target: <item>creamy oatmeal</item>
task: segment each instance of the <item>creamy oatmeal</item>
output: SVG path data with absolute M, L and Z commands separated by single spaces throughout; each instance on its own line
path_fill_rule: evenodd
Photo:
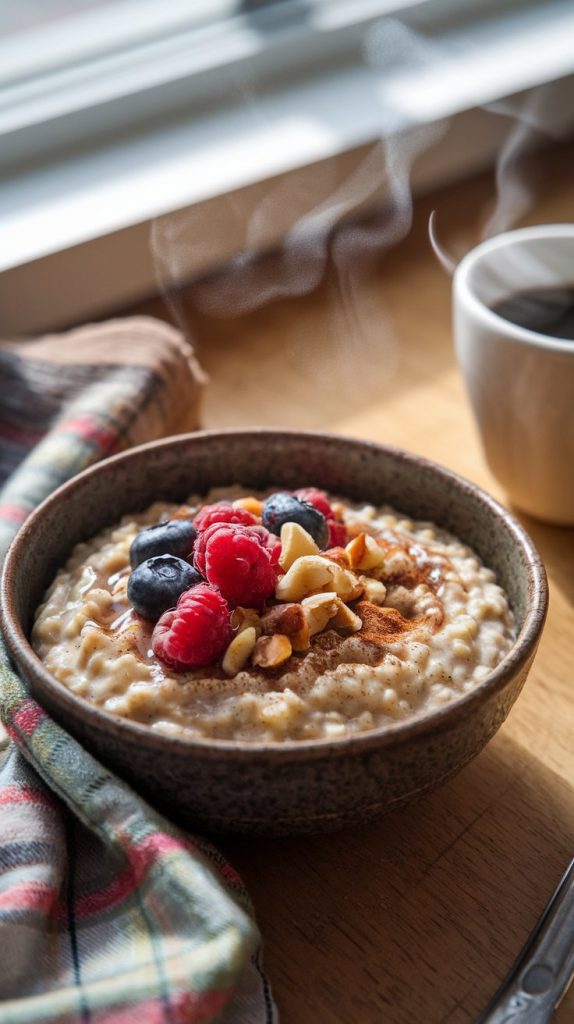
M 261 607 L 231 606 L 229 631 L 221 657 L 208 666 L 183 668 L 160 660 L 152 650 L 155 622 L 138 614 L 129 602 L 130 550 L 136 536 L 151 525 L 173 518 L 189 522 L 203 505 L 225 501 L 250 511 L 259 523 L 262 497 L 227 489 L 177 507 L 162 502 L 77 546 L 50 588 L 37 614 L 32 637 L 33 647 L 52 674 L 71 691 L 109 713 L 143 723 L 164 734 L 261 742 L 339 737 L 427 713 L 475 688 L 510 648 L 514 638 L 513 619 L 505 594 L 471 549 L 432 524 L 411 521 L 390 510 L 332 501 L 337 521 L 327 549 L 320 548 L 302 526 L 283 525 L 274 588 Z M 162 616 L 169 626 L 173 612 Z

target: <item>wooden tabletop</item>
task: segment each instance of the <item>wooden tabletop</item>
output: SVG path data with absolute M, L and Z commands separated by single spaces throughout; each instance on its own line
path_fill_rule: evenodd
M 232 838 L 219 844 L 243 875 L 252 896 L 264 940 L 265 962 L 284 1024 L 470 1024 L 504 977 L 574 852 L 574 530 L 544 526 L 518 513 L 545 561 L 551 583 L 550 611 L 542 642 L 526 687 L 504 726 L 485 750 L 451 782 L 415 805 L 371 825 L 330 836 L 286 839 Z M 410 234 L 385 255 L 380 253 L 385 217 L 370 219 L 361 237 L 341 234 L 320 286 L 309 295 L 278 299 L 242 316 L 233 316 L 237 282 L 223 276 L 187 290 L 176 302 L 181 324 L 192 336 L 211 379 L 205 406 L 205 426 L 269 425 L 324 429 L 402 446 L 444 464 L 506 500 L 486 465 L 453 353 L 450 318 L 450 280 L 431 252 L 427 230 L 429 212 L 436 208 L 439 236 L 456 258 L 478 241 L 495 193 L 489 174 L 418 202 Z M 537 157 L 528 168 L 535 202 L 524 224 L 574 220 L 573 146 Z M 251 275 L 261 289 L 291 280 L 284 261 L 268 258 Z M 573 988 L 555 1015 L 557 1024 L 574 1021 Z M 163 315 L 161 305 L 152 302 L 139 310 Z

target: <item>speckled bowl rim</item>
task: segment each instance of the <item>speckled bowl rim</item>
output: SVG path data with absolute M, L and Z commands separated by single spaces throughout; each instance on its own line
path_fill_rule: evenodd
M 357 754 L 373 749 L 392 748 L 420 737 L 438 734 L 455 726 L 457 721 L 504 688 L 528 660 L 535 649 L 545 621 L 548 605 L 548 587 L 545 569 L 532 540 L 511 513 L 486 492 L 463 477 L 430 460 L 397 447 L 327 432 L 267 429 L 254 427 L 249 429 L 208 430 L 173 436 L 144 444 L 103 460 L 83 471 L 57 489 L 31 513 L 12 542 L 5 560 L 0 587 L 0 621 L 11 656 L 31 673 L 39 675 L 47 689 L 55 693 L 55 699 L 83 718 L 120 737 L 124 734 L 140 740 L 151 749 L 185 753 L 198 758 L 267 762 L 295 762 Z M 109 466 L 127 461 L 144 452 L 166 447 L 186 446 L 227 436 L 249 439 L 286 438 L 332 443 L 338 441 L 359 449 L 382 453 L 432 471 L 447 483 L 478 498 L 488 513 L 502 521 L 526 557 L 528 600 L 524 623 L 511 649 L 495 669 L 473 690 L 449 704 L 423 716 L 339 738 L 262 743 L 205 738 L 195 739 L 162 735 L 141 724 L 112 716 L 73 694 L 49 673 L 28 642 L 15 613 L 12 594 L 18 572 L 19 553 L 41 522 L 44 512 L 83 486 L 85 481 L 108 471 Z

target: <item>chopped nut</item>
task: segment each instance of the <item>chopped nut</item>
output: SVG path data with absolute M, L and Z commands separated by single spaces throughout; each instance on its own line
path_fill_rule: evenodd
M 296 560 L 301 557 L 307 555 L 319 555 L 319 548 L 314 540 L 308 532 L 297 523 L 291 522 L 282 524 L 280 536 L 281 544 L 282 548 L 279 563 L 286 572 Z
M 287 603 L 277 605 L 266 612 L 261 619 L 261 625 L 265 634 L 281 633 L 290 637 L 299 632 L 305 623 L 305 618 L 301 604 L 297 603 Z
M 303 598 L 312 594 L 333 591 L 345 600 L 351 600 L 359 596 L 364 589 L 353 573 L 324 557 L 316 555 L 310 555 L 298 558 L 289 569 L 287 573 L 278 581 L 275 593 L 276 599 L 286 601 L 299 601 Z
M 262 636 L 256 642 L 253 654 L 253 664 L 262 668 L 272 668 L 277 667 L 289 659 L 292 653 L 292 645 L 289 637 L 282 634 L 275 634 L 271 636 Z
M 379 606 L 383 605 L 386 597 L 386 585 L 379 580 L 364 576 L 360 576 L 359 578 L 364 587 L 364 598 L 374 604 Z
M 337 628 L 349 630 L 355 632 L 362 628 L 362 619 L 355 613 L 339 598 L 337 598 L 337 612 L 332 621 L 332 625 Z
M 323 557 L 324 557 L 346 569 L 351 569 L 352 567 L 351 560 L 348 553 L 344 547 L 337 546 L 339 547 L 330 548 L 322 552 Z
M 310 634 L 308 625 L 305 619 L 302 626 L 298 632 L 290 636 L 292 647 L 295 652 L 300 652 L 308 650 L 310 645 Z
M 331 590 L 334 571 L 337 567 L 326 559 L 319 556 L 312 555 L 298 558 L 283 577 L 277 583 L 275 595 L 278 600 L 291 601 L 297 601 L 313 592 L 320 591 L 331 583 Z
M 367 535 L 365 539 L 366 549 L 362 558 L 358 564 L 358 568 L 364 571 L 370 571 L 378 569 L 382 567 L 384 563 L 386 555 L 385 549 L 381 547 L 373 537 Z
M 263 503 L 253 496 L 250 496 L 238 499 L 233 502 L 233 507 L 243 509 L 258 517 L 262 516 L 263 507 Z
M 313 595 L 306 598 L 302 601 L 302 606 L 307 623 L 310 635 L 312 636 L 324 630 L 331 619 L 337 615 L 339 608 L 337 595 L 333 592 L 327 592 Z
M 237 606 L 233 611 L 231 615 L 231 624 L 234 630 L 239 633 L 250 627 L 254 628 L 257 636 L 260 636 L 263 630 L 261 620 L 258 614 L 254 609 L 241 606 Z
M 335 572 L 334 579 L 336 594 L 345 601 L 351 601 L 362 595 L 363 591 L 363 586 L 356 575 L 351 571 L 343 568 L 337 565 L 334 565 Z
M 337 628 L 358 631 L 362 625 L 361 619 L 333 592 L 311 595 L 303 600 L 302 606 L 309 628 L 310 635 L 314 635 L 324 630 L 329 624 Z
M 309 631 L 301 603 L 288 603 L 278 605 L 266 612 L 261 621 L 263 631 L 267 634 L 279 633 L 289 636 L 293 650 L 298 652 L 307 650 L 310 645 Z
M 348 538 L 354 538 L 360 535 L 364 531 L 358 523 L 348 522 L 346 523 L 347 533 Z
M 233 638 L 224 655 L 222 663 L 222 670 L 229 676 L 234 676 L 242 669 L 254 649 L 257 640 L 256 629 L 251 626 L 247 626 Z
M 351 540 L 345 549 L 350 558 L 353 567 L 364 572 L 382 568 L 385 558 L 385 551 L 377 542 L 374 538 L 363 532 Z
M 367 535 L 363 532 L 351 540 L 346 546 L 345 550 L 349 557 L 352 567 L 358 566 L 365 552 L 366 546 L 365 540 Z

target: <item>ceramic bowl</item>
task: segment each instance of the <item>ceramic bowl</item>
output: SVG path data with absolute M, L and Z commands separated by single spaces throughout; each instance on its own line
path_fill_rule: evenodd
M 214 832 L 229 831 L 287 833 L 331 830 L 372 818 L 414 799 L 448 779 L 482 749 L 506 718 L 524 683 L 542 630 L 548 601 L 544 568 L 530 539 L 511 514 L 478 488 L 437 465 L 400 450 L 338 436 L 281 431 L 253 430 L 195 433 L 145 445 L 95 465 L 59 489 L 31 515 L 14 542 L 6 560 L 3 579 L 3 623 L 11 654 L 38 701 L 97 757 L 131 783 L 154 804 L 185 825 Z M 48 674 L 28 643 L 34 612 L 45 590 L 75 544 L 119 520 L 124 513 L 141 511 L 155 500 L 181 501 L 191 494 L 237 482 L 254 489 L 274 485 L 289 489 L 311 484 L 356 501 L 391 505 L 411 517 L 433 521 L 472 546 L 496 575 L 509 596 L 519 631 L 511 651 L 475 690 L 427 716 L 345 738 L 272 744 L 174 738 L 157 734 L 139 724 L 109 716 L 73 694 Z

